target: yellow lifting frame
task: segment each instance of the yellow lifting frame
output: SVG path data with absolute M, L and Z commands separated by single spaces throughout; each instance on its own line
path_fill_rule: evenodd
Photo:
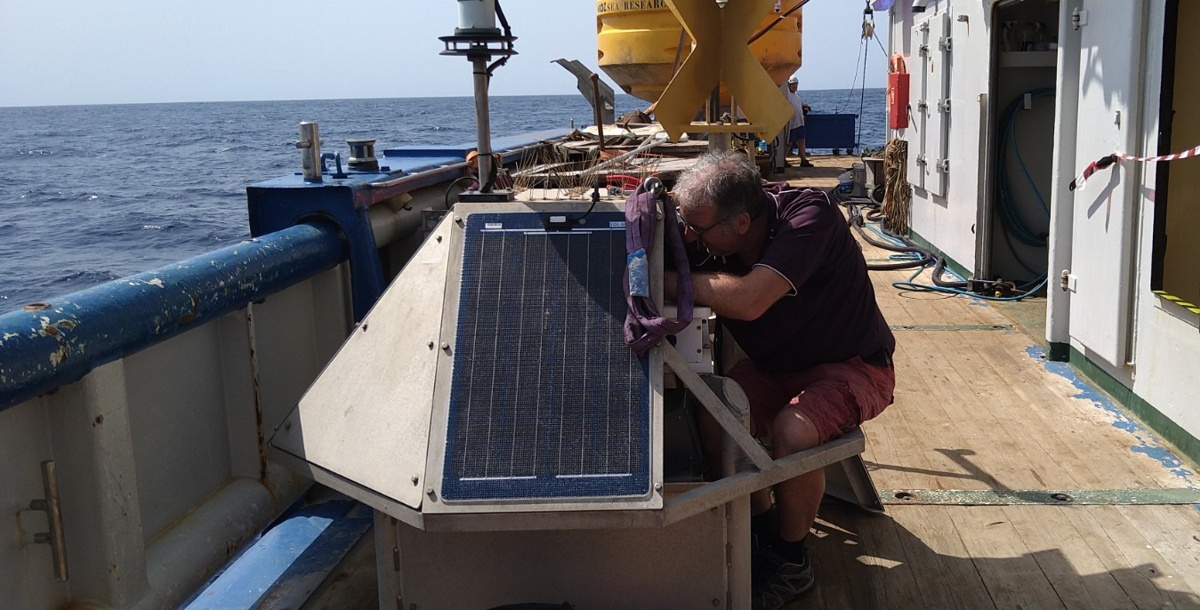
M 678 141 L 685 131 L 716 133 L 753 133 L 765 140 L 770 140 L 781 131 L 791 118 L 794 111 L 765 70 L 749 49 L 749 40 L 755 33 L 764 15 L 776 0 L 729 0 L 723 8 L 714 0 L 666 0 L 667 5 L 695 42 L 695 47 L 669 84 L 655 107 L 655 115 L 672 141 Z M 704 106 L 710 95 L 723 82 L 749 123 L 720 123 L 692 122 L 697 110 Z

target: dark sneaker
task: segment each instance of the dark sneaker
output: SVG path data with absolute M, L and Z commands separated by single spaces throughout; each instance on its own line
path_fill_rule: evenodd
M 816 167 L 812 163 L 806 160 L 805 160 L 801 162 L 800 167 L 807 168 Z
M 752 609 L 757 610 L 777 610 L 813 588 L 815 584 L 815 578 L 811 564 L 807 558 L 800 564 L 788 562 L 781 556 L 769 550 L 752 554 Z

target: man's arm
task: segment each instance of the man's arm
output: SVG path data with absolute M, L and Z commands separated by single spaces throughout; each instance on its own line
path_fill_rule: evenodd
M 746 276 L 740 276 L 723 273 L 691 273 L 695 302 L 712 308 L 718 316 L 747 321 L 753 321 L 767 311 L 773 304 L 792 290 L 792 285 L 777 272 L 767 267 L 755 266 Z M 664 271 L 664 295 L 669 300 L 676 299 L 677 275 L 675 271 Z

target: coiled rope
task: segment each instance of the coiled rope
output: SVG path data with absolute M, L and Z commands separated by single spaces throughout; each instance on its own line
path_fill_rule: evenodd
M 907 223 L 911 207 L 912 191 L 907 179 L 907 141 L 895 138 L 886 145 L 884 157 L 885 194 L 881 210 L 886 220 L 887 229 L 893 233 L 903 235 L 908 233 Z

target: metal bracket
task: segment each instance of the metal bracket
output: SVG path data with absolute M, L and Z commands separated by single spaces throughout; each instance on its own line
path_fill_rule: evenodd
M 951 51 L 952 47 L 952 37 L 943 37 L 939 38 L 938 45 L 940 51 L 947 52 Z
M 1086 26 L 1088 23 L 1088 10 L 1077 7 L 1072 11 L 1072 25 L 1074 30 L 1078 31 L 1081 26 Z
M 677 377 L 692 393 L 718 422 L 725 431 L 750 459 L 760 472 L 771 468 L 774 460 L 751 435 L 742 422 L 738 420 L 726 403 L 722 401 L 691 367 L 673 345 L 664 342 L 661 347 L 664 363 L 673 370 Z
M 949 173 L 949 159 L 940 159 L 935 162 L 935 165 L 938 171 L 945 174 Z
M 68 578 L 67 561 L 55 466 L 53 461 L 44 461 L 41 465 L 45 498 L 32 500 L 29 505 L 29 510 L 44 511 L 47 515 L 49 526 L 49 533 L 35 533 L 34 542 L 38 544 L 50 544 L 56 579 L 61 582 L 65 582 Z
M 942 99 L 937 102 L 937 110 L 941 113 L 950 114 L 951 104 L 950 99 Z

